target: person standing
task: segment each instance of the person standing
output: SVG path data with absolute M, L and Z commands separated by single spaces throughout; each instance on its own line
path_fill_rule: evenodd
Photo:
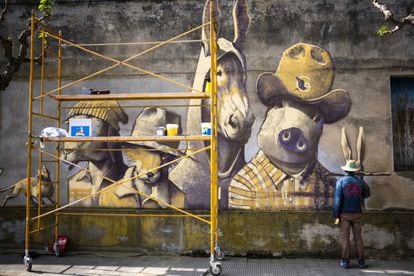
M 347 160 L 345 166 L 340 167 L 345 171 L 346 175 L 337 180 L 334 198 L 333 215 L 335 220 L 335 224 L 339 224 L 340 228 L 341 252 L 341 257 L 340 266 L 345 269 L 349 268 L 350 250 L 350 230 L 352 230 L 357 252 L 358 263 L 360 268 L 366 268 L 362 236 L 361 233 L 362 207 L 364 199 L 370 197 L 370 190 L 367 184 L 359 177 L 355 176 L 355 172 L 360 171 L 362 167 L 354 160 Z

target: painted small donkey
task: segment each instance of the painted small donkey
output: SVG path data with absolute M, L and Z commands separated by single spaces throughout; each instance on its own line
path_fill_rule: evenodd
M 49 171 L 45 166 L 42 166 L 42 170 L 38 170 L 38 176 L 30 178 L 31 192 L 31 201 L 36 204 L 38 204 L 39 186 L 39 181 L 41 184 L 41 193 L 42 203 L 45 203 L 43 198 L 47 198 L 53 205 L 55 203 L 52 197 L 54 190 L 53 182 L 52 182 Z M 27 185 L 28 179 L 26 178 L 19 181 L 13 185 L 4 189 L 0 190 L 0 193 L 2 193 L 13 188 L 12 194 L 7 195 L 3 201 L 2 206 L 4 207 L 9 199 L 14 198 L 23 193 L 27 196 Z

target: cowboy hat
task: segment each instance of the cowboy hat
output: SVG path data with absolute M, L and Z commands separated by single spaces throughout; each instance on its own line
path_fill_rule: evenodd
M 333 123 L 345 117 L 349 112 L 351 103 L 348 92 L 342 89 L 337 89 L 331 90 L 334 77 L 334 65 L 329 53 L 325 50 L 313 45 L 303 43 L 299 43 L 290 47 L 283 53 L 277 69 L 275 73 L 265 72 L 258 77 L 257 84 L 258 95 L 262 103 L 268 106 L 272 106 L 278 101 L 286 98 L 313 106 L 323 114 L 326 123 Z
M 137 117 L 134 125 L 132 131 L 131 136 L 156 136 L 156 127 L 164 127 L 168 124 L 176 124 L 179 126 L 178 130 L 178 134 L 182 133 L 181 132 L 181 119 L 180 115 L 162 108 L 149 107 L 151 108 L 145 108 Z M 174 155 L 182 155 L 176 150 L 179 146 L 180 141 L 170 141 L 166 142 L 162 141 L 133 141 L 124 144 L 135 146 L 145 147 L 158 150 L 167 153 Z
M 360 165 L 357 161 L 353 160 L 346 160 L 346 164 L 343 166 L 341 166 L 341 169 L 345 171 L 353 172 L 355 171 L 359 171 L 361 170 L 361 166 Z

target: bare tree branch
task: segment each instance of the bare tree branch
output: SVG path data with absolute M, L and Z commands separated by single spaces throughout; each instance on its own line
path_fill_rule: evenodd
M 385 20 L 386 21 L 394 20 L 393 14 L 391 10 L 386 6 L 388 5 L 378 3 L 378 1 L 377 0 L 373 0 L 372 2 L 374 6 L 375 7 L 381 11 L 384 14 Z
M 4 1 L 4 5 L 3 9 L 0 14 L 0 25 L 3 22 L 8 11 L 9 4 L 8 0 L 6 0 Z
M 409 14 L 409 15 L 401 19 L 401 22 L 404 24 L 410 24 L 414 25 L 414 14 Z
M 0 34 L 0 43 L 3 49 L 4 55 L 8 62 L 4 71 L 0 73 L 0 90 L 5 90 L 8 86 L 11 80 L 12 76 L 16 73 L 19 68 L 21 64 L 18 59 L 13 56 L 13 48 L 14 42 L 9 38 L 7 38 Z M 4 0 L 4 6 L 1 12 L 0 17 L 0 24 L 3 23 L 6 18 L 9 6 L 9 0 Z
M 4 55 L 8 61 L 6 68 L 0 75 L 0 90 L 5 90 L 8 86 L 12 78 L 12 77 L 17 71 L 19 69 L 22 62 L 21 62 L 16 58 L 12 55 L 13 42 L 9 39 L 2 37 L 1 38 L 1 44 L 4 50 Z
M 1 33 L 0 35 L 0 43 L 3 49 L 3 53 L 8 62 L 4 71 L 0 73 L 0 91 L 4 90 L 8 87 L 13 75 L 17 72 L 23 62 L 22 57 L 26 55 L 28 45 L 26 40 L 25 45 L 23 44 L 21 45 L 18 57 L 13 57 L 13 48 L 14 44 L 11 38 L 4 37 Z M 3 9 L 0 15 L 0 24 L 3 23 L 6 18 L 9 6 L 9 1 L 5 0 Z M 21 43 L 23 39 L 23 35 L 19 35 L 19 42 Z M 30 28 L 29 31 L 30 34 Z
M 384 16 L 385 21 L 390 23 L 394 25 L 391 29 L 386 29 L 378 31 L 380 35 L 392 34 L 400 30 L 404 25 L 408 25 L 409 24 L 414 25 L 414 14 L 412 13 L 400 19 L 398 19 L 394 18 L 394 14 L 393 13 L 388 7 L 386 4 L 379 3 L 378 0 L 372 0 L 372 2 L 373 6 L 379 10 Z
M 11 81 L 13 76 L 19 69 L 23 63 L 31 61 L 27 56 L 28 54 L 29 44 L 28 39 L 31 34 L 30 21 L 28 24 L 28 28 L 23 30 L 18 37 L 19 47 L 19 51 L 15 57 L 13 54 L 13 49 L 14 43 L 11 38 L 7 38 L 0 34 L 0 44 L 3 49 L 4 56 L 7 60 L 7 64 L 4 71 L 0 73 L 0 91 L 5 90 L 9 85 Z M 8 11 L 9 5 L 9 0 L 4 0 L 4 5 L 3 9 L 0 14 L 0 24 L 5 20 Z M 51 14 L 44 14 L 41 18 L 37 19 L 37 23 L 47 18 Z M 38 55 L 40 56 L 34 58 L 35 62 L 41 63 L 42 59 L 42 55 Z

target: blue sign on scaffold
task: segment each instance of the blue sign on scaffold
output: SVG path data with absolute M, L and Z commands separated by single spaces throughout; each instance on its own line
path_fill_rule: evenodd
M 91 137 L 91 119 L 80 119 L 72 118 L 70 119 L 69 120 L 69 127 L 70 133 L 69 133 L 71 137 Z

